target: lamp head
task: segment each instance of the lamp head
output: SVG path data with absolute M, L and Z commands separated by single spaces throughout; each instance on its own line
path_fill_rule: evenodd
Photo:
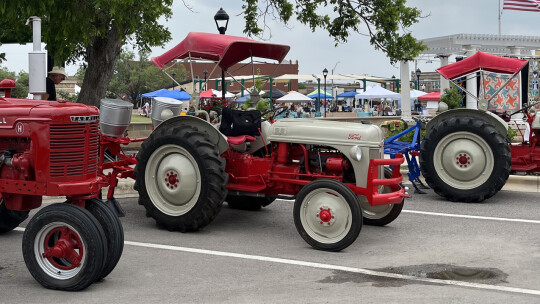
M 229 15 L 222 9 L 224 8 L 220 8 L 216 14 L 215 14 L 214 18 L 216 25 L 217 28 L 220 34 L 225 34 L 225 33 L 227 29 L 229 19 Z

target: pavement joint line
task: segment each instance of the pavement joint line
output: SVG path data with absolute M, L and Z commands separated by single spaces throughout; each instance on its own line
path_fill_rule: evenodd
M 290 259 L 272 257 L 221 251 L 167 245 L 129 241 L 124 241 L 125 245 L 145 248 L 202 254 L 215 256 L 235 258 L 274 263 L 328 270 L 334 270 L 373 276 L 396 279 L 422 282 L 441 285 L 462 287 L 485 290 L 501 291 L 511 293 L 535 295 L 540 296 L 540 290 L 503 286 L 485 284 L 459 281 L 424 278 L 407 275 L 377 271 L 364 268 L 352 267 Z M 20 231 L 24 231 L 24 228 L 19 227 L 14 229 Z
M 423 211 L 409 210 L 402 210 L 403 213 L 409 213 L 416 214 L 429 215 L 447 217 L 462 218 L 473 219 L 490 220 L 494 221 L 517 222 L 523 223 L 540 224 L 540 220 L 533 220 L 521 219 L 507 218 L 493 217 L 483 216 L 467 215 L 455 214 L 451 214 L 432 212 Z

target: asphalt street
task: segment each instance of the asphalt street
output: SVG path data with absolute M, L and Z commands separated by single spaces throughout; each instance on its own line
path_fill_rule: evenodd
M 25 266 L 21 251 L 22 228 L 0 236 L 0 303 L 42 303 L 59 302 L 84 303 L 360 303 L 540 303 L 540 241 L 538 235 L 540 224 L 540 201 L 536 193 L 503 190 L 485 203 L 470 204 L 446 202 L 429 190 L 427 195 L 417 195 L 407 200 L 404 210 L 397 220 L 385 227 L 364 226 L 356 242 L 342 252 L 335 253 L 313 250 L 298 234 L 293 224 L 292 201 L 279 200 L 257 212 L 232 210 L 225 203 L 221 212 L 210 225 L 195 233 L 170 232 L 156 227 L 153 219 L 145 217 L 145 209 L 138 205 L 136 196 L 118 199 L 127 214 L 122 220 L 126 242 L 123 255 L 115 270 L 106 278 L 81 292 L 61 292 L 44 289 L 31 276 Z

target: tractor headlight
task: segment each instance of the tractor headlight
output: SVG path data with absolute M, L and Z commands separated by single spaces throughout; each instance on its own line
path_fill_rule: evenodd
M 350 154 L 351 158 L 357 161 L 360 161 L 362 157 L 362 151 L 360 146 L 356 145 L 350 149 Z

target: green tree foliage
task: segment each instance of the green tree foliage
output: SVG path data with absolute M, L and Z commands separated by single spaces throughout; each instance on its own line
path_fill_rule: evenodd
M 452 109 L 459 108 L 461 103 L 463 99 L 457 87 L 456 87 L 453 83 L 449 89 L 445 89 L 440 99 L 441 102 L 445 102 L 448 106 L 449 109 Z
M 135 56 L 133 52 L 125 51 L 120 54 L 119 59 L 116 64 L 111 81 L 108 87 L 107 96 L 111 98 L 122 98 L 125 93 L 129 99 L 133 101 L 141 94 L 173 86 L 173 80 L 151 62 L 148 58 L 148 52 L 140 52 L 138 61 L 135 60 Z M 176 65 L 175 67 L 168 70 L 168 74 L 176 73 L 175 80 L 180 83 L 187 79 L 187 73 L 185 69 L 182 65 Z
M 16 82 L 16 88 L 12 90 L 11 96 L 14 98 L 27 98 L 29 91 L 29 80 L 28 73 L 20 71 L 17 75 L 17 73 L 10 71 L 5 67 L 0 67 L 0 81 L 7 78 L 14 79 Z
M 46 50 L 54 58 L 56 63 L 65 61 L 72 62 L 79 60 L 85 61 L 87 65 L 79 97 L 79 101 L 87 104 L 98 105 L 101 98 L 105 96 L 106 91 L 113 74 L 114 67 L 124 44 L 131 43 L 143 50 L 149 50 L 151 46 L 159 46 L 170 39 L 170 33 L 165 26 L 159 24 L 160 18 L 169 19 L 172 14 L 171 10 L 172 0 L 146 0 L 142 1 L 128 0 L 19 0 L 15 1 L 2 1 L 0 7 L 0 15 L 11 31 L 17 33 L 24 31 L 26 18 L 33 16 L 39 16 L 42 20 L 42 40 L 46 45 Z
M 19 42 L 26 39 L 28 31 L 25 21 L 32 16 L 39 16 L 42 20 L 42 39 L 49 54 L 58 62 L 83 60 L 87 63 L 78 101 L 86 104 L 99 105 L 99 100 L 104 97 L 113 75 L 114 68 L 124 45 L 129 43 L 134 45 L 140 50 L 148 50 L 153 46 L 159 46 L 171 39 L 171 35 L 165 25 L 172 14 L 171 8 L 172 0 L 28 0 L 0 1 L 0 14 L 2 21 L 0 28 L 0 41 L 4 32 L 16 33 L 8 36 Z M 405 30 L 420 19 L 420 10 L 406 6 L 406 0 L 242 0 L 246 24 L 244 32 L 249 35 L 260 35 L 265 26 L 264 21 L 266 17 L 273 16 L 287 23 L 294 14 L 301 23 L 308 25 L 313 32 L 318 28 L 324 29 L 335 39 L 336 43 L 345 42 L 354 32 L 370 36 L 371 44 L 388 55 L 391 63 L 404 59 L 411 59 L 417 56 L 424 46 Z
M 377 50 L 381 50 L 386 53 L 392 64 L 402 59 L 411 59 L 417 57 L 420 51 L 425 48 L 422 43 L 416 40 L 406 29 L 418 22 L 421 12 L 416 8 L 406 7 L 406 0 L 297 0 L 293 1 L 283 0 L 244 0 L 244 6 L 246 25 L 243 33 L 251 35 L 262 35 L 265 23 L 261 29 L 260 24 L 269 15 L 277 16 L 282 22 L 287 23 L 294 14 L 301 23 L 308 25 L 312 31 L 321 28 L 327 30 L 330 36 L 334 38 L 336 44 L 346 41 L 354 32 L 370 36 L 370 42 Z

